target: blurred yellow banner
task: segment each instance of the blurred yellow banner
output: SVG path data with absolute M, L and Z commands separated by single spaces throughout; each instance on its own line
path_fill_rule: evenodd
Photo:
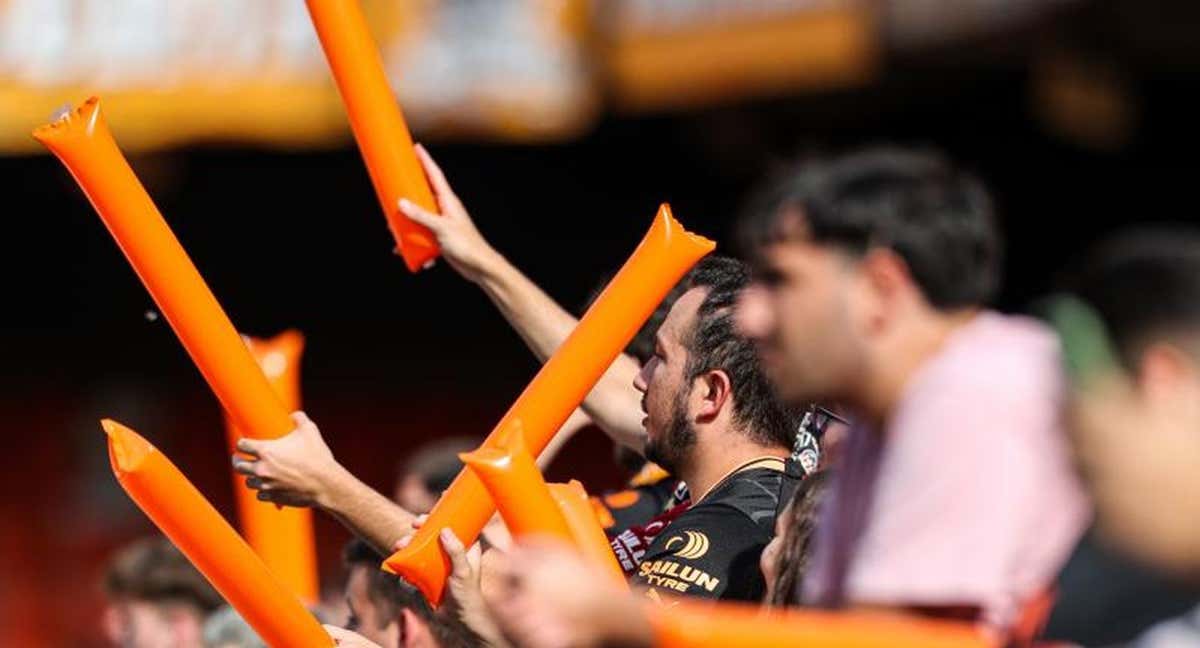
M 580 134 L 596 120 L 603 95 L 624 111 L 673 109 L 789 91 L 840 87 L 870 80 L 879 58 L 879 31 L 871 4 L 864 0 L 344 0 L 362 2 L 390 80 L 414 133 L 420 138 L 519 141 L 561 140 Z M 102 94 L 111 128 L 129 152 L 197 142 L 246 142 L 286 148 L 337 145 L 350 141 L 347 120 L 303 2 L 291 0 L 0 0 L 0 154 L 39 151 L 27 133 L 63 104 Z
M 349 138 L 345 114 L 303 3 L 285 0 L 0 0 L 0 152 L 32 152 L 38 149 L 27 133 L 60 105 L 101 93 L 114 132 L 127 150 L 136 151 L 195 141 L 246 141 L 287 147 L 321 145 Z M 522 0 L 486 2 L 437 2 L 433 0 L 361 0 L 392 82 L 416 131 L 423 134 L 447 134 L 506 139 L 554 139 L 589 125 L 595 110 L 595 92 L 583 66 L 581 0 Z
M 800 90 L 823 90 L 859 84 L 872 80 L 881 55 L 880 31 L 875 11 L 883 3 L 860 0 L 765 0 L 757 3 L 734 0 L 616 0 L 609 5 L 613 12 L 605 20 L 603 59 L 612 96 L 620 109 L 637 111 L 690 107 L 743 98 Z

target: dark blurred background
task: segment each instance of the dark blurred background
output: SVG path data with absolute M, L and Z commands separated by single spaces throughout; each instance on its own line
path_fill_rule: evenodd
M 994 189 L 1009 247 L 1001 308 L 1018 311 L 1040 294 L 1088 241 L 1129 222 L 1194 220 L 1200 12 L 1187 0 L 1016 3 L 999 13 L 981 7 L 997 3 L 855 2 L 764 3 L 796 13 L 849 11 L 871 36 L 869 52 L 843 52 L 845 72 L 735 86 L 713 79 L 714 92 L 684 96 L 671 84 L 632 88 L 609 62 L 640 41 L 612 35 L 643 20 L 590 7 L 585 28 L 573 24 L 589 99 L 568 118 L 534 118 L 519 128 L 497 113 L 452 123 L 435 108 L 412 110 L 399 90 L 417 138 L 426 141 L 487 238 L 561 303 L 577 311 L 600 279 L 623 263 L 664 200 L 687 227 L 718 239 L 726 253 L 734 215 L 748 190 L 767 173 L 801 155 L 878 142 L 938 146 L 984 177 Z M 321 426 L 341 461 L 372 486 L 389 493 L 398 462 L 421 441 L 447 434 L 486 434 L 536 371 L 535 360 L 481 293 L 442 265 L 413 276 L 391 252 L 392 243 L 360 158 L 334 102 L 336 127 L 272 142 L 222 129 L 159 143 L 136 134 L 130 162 L 239 330 L 262 337 L 295 327 L 307 337 L 302 373 L 305 409 Z M 150 437 L 232 520 L 233 502 L 219 406 L 74 182 L 58 162 L 21 139 L 56 105 L 91 92 L 84 81 L 39 89 L 0 58 L 0 114 L 8 155 L 0 148 L 0 192 L 3 202 L 3 313 L 0 328 L 0 635 L 46 645 L 98 645 L 99 573 L 113 547 L 153 529 L 111 476 L 98 419 L 111 416 Z M 618 486 L 619 476 L 600 432 L 577 436 L 549 473 L 554 480 L 579 476 L 592 491 Z M 681 9 L 677 3 L 625 3 L 667 29 L 689 29 L 720 42 L 741 27 L 714 2 Z M 324 586 L 337 587 L 344 529 L 317 515 Z M 119 100 L 109 114 L 118 140 L 146 125 L 122 116 Z M 439 3 L 422 2 L 428 33 L 450 38 L 455 32 L 430 18 Z M 0 25 L 21 20 L 13 2 L 0 5 Z M 768 12 L 753 19 L 779 25 L 793 16 Z M 667 13 L 697 13 L 700 28 Z M 446 2 L 461 14 L 480 3 Z

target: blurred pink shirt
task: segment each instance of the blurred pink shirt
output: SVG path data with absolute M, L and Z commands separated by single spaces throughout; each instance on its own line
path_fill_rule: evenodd
M 805 600 L 817 605 L 978 606 L 985 621 L 1000 628 L 1011 624 L 1026 599 L 1052 583 L 1090 519 L 1090 506 L 1074 473 L 1060 417 L 1063 382 L 1057 338 L 1037 321 L 984 312 L 955 332 L 940 351 L 913 375 L 882 436 L 862 425 L 852 428 L 835 471 L 832 492 L 821 512 L 814 559 L 804 582 Z

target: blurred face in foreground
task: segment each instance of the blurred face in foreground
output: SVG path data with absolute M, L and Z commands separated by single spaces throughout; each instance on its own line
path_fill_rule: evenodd
M 1197 517 L 1200 505 L 1200 367 L 1193 353 L 1164 341 L 1147 345 L 1133 376 L 1113 369 L 1091 375 L 1078 382 L 1069 409 L 1077 460 L 1094 499 L 1097 526 L 1101 534 L 1135 556 L 1165 569 L 1200 578 L 1200 524 Z
M 791 403 L 843 399 L 864 365 L 863 338 L 866 300 L 869 294 L 856 262 L 841 252 L 809 242 L 800 234 L 764 248 L 756 266 L 755 280 L 743 293 L 738 305 L 737 320 L 739 331 L 754 342 L 764 368 L 782 399 Z

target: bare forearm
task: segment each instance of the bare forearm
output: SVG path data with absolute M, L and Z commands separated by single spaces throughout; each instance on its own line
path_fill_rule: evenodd
M 359 480 L 339 465 L 338 470 L 330 476 L 318 504 L 322 509 L 334 517 L 355 534 L 386 555 L 391 553 L 396 542 L 412 532 L 412 522 L 415 516 Z
M 577 325 L 578 319 L 565 310 L 502 256 L 495 254 L 477 279 L 479 285 L 540 361 L 545 362 L 560 347 Z M 627 355 L 620 354 L 581 405 L 591 419 L 614 440 L 639 452 L 643 450 L 645 434 L 641 425 L 640 396 L 632 384 L 639 370 L 638 362 Z

